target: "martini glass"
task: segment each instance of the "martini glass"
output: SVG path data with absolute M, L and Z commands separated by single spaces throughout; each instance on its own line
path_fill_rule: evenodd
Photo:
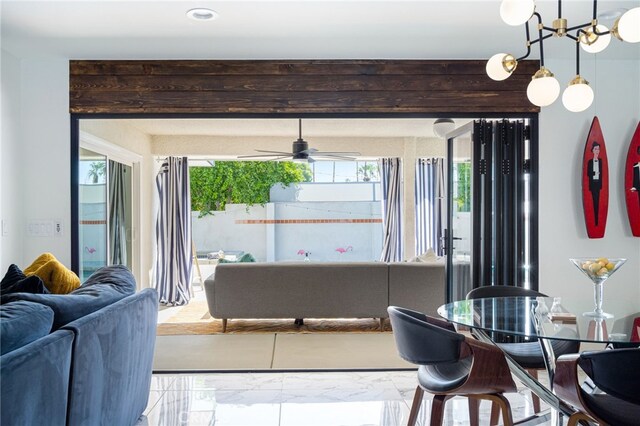
M 603 283 L 625 263 L 627 259 L 619 258 L 614 258 L 610 259 L 602 258 L 597 259 L 591 258 L 573 258 L 569 260 L 594 283 L 594 296 L 595 310 L 590 312 L 583 313 L 584 316 L 590 317 L 598 319 L 613 318 L 612 314 L 606 313 L 602 310 L 603 294 Z

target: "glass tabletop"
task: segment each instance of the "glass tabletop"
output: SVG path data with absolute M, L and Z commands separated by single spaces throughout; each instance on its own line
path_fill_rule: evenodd
M 629 342 L 629 336 L 620 334 L 611 333 L 615 317 L 611 319 L 590 318 L 569 312 L 559 304 L 554 305 L 554 298 L 542 297 L 535 298 L 525 297 L 501 297 L 495 298 L 464 300 L 445 304 L 438 309 L 439 315 L 454 323 L 483 330 L 487 332 L 496 332 L 512 336 L 521 336 L 525 338 L 542 338 L 560 340 L 573 340 L 585 342 Z

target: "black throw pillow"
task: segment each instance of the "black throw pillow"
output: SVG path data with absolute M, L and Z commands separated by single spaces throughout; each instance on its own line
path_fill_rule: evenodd
M 34 275 L 27 277 L 17 265 L 11 264 L 8 269 L 6 274 L 0 283 L 0 296 L 13 293 L 49 294 L 50 293 L 39 276 Z

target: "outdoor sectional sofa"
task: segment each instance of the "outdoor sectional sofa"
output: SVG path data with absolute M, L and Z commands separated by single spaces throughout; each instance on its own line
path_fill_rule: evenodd
M 2 297 L 0 312 L 2 331 L 2 354 L 0 358 L 1 384 L 1 396 L 0 425 L 134 425 L 147 406 L 151 379 L 158 305 L 157 292 L 153 289 L 145 289 L 136 293 L 135 279 L 126 268 L 118 265 L 105 267 L 97 271 L 78 290 L 66 295 L 17 293 Z
M 387 318 L 387 307 L 391 305 L 406 307 L 435 315 L 437 308 L 445 302 L 444 262 L 425 263 L 417 262 L 387 263 L 372 262 L 350 263 L 326 263 L 294 262 L 288 263 L 245 263 L 217 265 L 215 272 L 205 280 L 206 297 L 211 316 L 223 320 L 223 333 L 226 329 L 228 319 L 268 318 L 379 318 Z

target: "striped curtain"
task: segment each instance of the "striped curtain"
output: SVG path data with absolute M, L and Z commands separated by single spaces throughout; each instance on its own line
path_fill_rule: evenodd
M 127 192 L 125 186 L 125 181 L 126 165 L 110 160 L 108 162 L 109 196 L 109 264 L 116 265 L 118 264 L 127 265 L 126 216 L 126 202 L 125 198 Z
M 380 261 L 385 262 L 397 262 L 402 261 L 403 256 L 402 231 L 402 173 L 401 162 L 399 158 L 382 158 L 380 161 L 380 172 L 382 191 L 383 240 L 383 246 Z
M 443 236 L 444 204 L 444 158 L 417 159 L 416 170 L 415 193 L 415 223 L 416 235 L 415 248 L 418 255 L 425 253 L 430 247 L 439 257 L 444 255 L 442 236 Z
M 189 170 L 187 157 L 178 158 L 174 157 L 168 157 L 163 164 L 156 178 L 156 183 L 159 199 L 158 213 L 156 224 L 156 262 L 154 268 L 154 286 L 158 292 L 160 303 L 171 305 L 183 305 L 188 303 L 190 299 L 190 282 L 192 263 L 191 207 Z

